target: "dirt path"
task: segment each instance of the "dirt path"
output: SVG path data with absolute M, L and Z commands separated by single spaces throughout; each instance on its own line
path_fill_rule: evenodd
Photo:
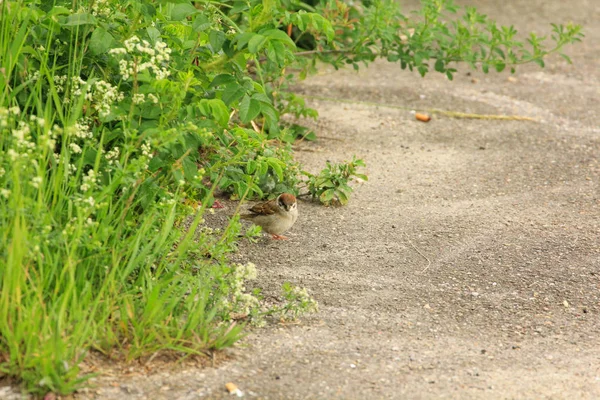
M 318 100 L 310 101 L 320 112 L 319 142 L 303 144 L 297 156 L 312 171 L 320 170 L 326 160 L 342 161 L 356 154 L 367 161 L 369 182 L 357 188 L 348 208 L 330 209 L 301 202 L 301 217 L 290 233 L 291 241 L 245 246 L 239 256 L 259 265 L 259 285 L 275 294 L 285 280 L 308 288 L 320 304 L 320 313 L 291 325 L 272 326 L 252 332 L 232 354 L 233 358 L 219 367 L 162 373 L 142 378 L 106 378 L 86 396 L 102 399 L 134 398 L 167 399 L 228 398 L 224 383 L 234 381 L 248 398 L 276 399 L 483 398 L 600 398 L 600 114 L 600 12 L 595 0 L 559 1 L 516 1 L 499 8 L 492 0 L 478 2 L 481 11 L 523 30 L 547 31 L 545 22 L 574 20 L 586 25 L 586 41 L 572 50 L 575 66 L 569 66 L 557 57 L 550 60 L 546 69 L 525 67 L 510 81 L 507 75 L 460 74 L 453 83 L 433 74 L 424 79 L 382 62 L 358 74 L 349 71 L 315 77 L 299 89 L 307 95 L 368 101 L 414 108 L 434 108 L 473 113 L 514 114 L 535 117 L 539 122 L 470 120 L 436 117 L 428 124 L 417 122 L 407 110 Z

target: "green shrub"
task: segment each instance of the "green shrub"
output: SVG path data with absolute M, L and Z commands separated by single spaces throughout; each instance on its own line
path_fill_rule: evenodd
M 302 181 L 301 167 L 293 161 L 290 145 L 297 137 L 313 140 L 315 134 L 281 116 L 316 118 L 317 114 L 289 89 L 296 79 L 314 70 L 318 59 L 338 67 L 344 64 L 358 65 L 382 57 L 425 74 L 431 67 L 452 77 L 452 61 L 464 61 L 474 67 L 502 69 L 533 60 L 543 65 L 543 56 L 580 39 L 579 26 L 554 26 L 555 45 L 547 51 L 536 36 L 529 37 L 530 50 L 515 39 L 514 28 L 501 28 L 469 8 L 465 16 L 450 23 L 441 19 L 443 12 L 457 9 L 448 1 L 423 1 L 422 13 L 413 20 L 403 17 L 392 0 L 366 1 L 351 6 L 337 1 L 304 2 L 267 0 L 242 2 L 132 1 L 49 2 L 0 1 L 0 295 L 0 372 L 20 379 L 31 393 L 71 393 L 87 380 L 77 367 L 90 349 L 110 355 L 117 351 L 132 359 L 161 350 L 198 354 L 231 345 L 241 335 L 241 325 L 231 321 L 233 313 L 255 316 L 279 313 L 294 316 L 317 307 L 302 289 L 284 286 L 286 305 L 260 312 L 257 297 L 246 293 L 242 282 L 253 277 L 252 267 L 231 265 L 226 255 L 235 250 L 241 227 L 236 217 L 224 230 L 197 229 L 218 188 L 239 199 L 270 197 L 287 190 L 296 193 Z M 348 180 L 359 175 L 360 159 L 347 164 L 329 166 L 318 175 L 305 174 L 311 194 L 326 203 L 348 201 Z M 195 216 L 190 227 L 183 223 L 188 215 Z

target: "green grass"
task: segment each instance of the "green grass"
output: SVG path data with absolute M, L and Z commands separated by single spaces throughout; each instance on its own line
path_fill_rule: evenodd
M 72 82 L 89 73 L 86 56 L 88 43 L 85 25 L 76 25 L 74 29 L 53 32 L 52 23 L 39 17 L 43 12 L 16 2 L 1 4 L 0 51 L 3 55 L 0 77 L 0 224 L 1 228 L 0 253 L 0 373 L 18 378 L 29 392 L 41 394 L 48 392 L 69 393 L 77 389 L 88 377 L 80 375 L 78 366 L 90 348 L 108 354 L 117 349 L 131 359 L 162 350 L 200 354 L 230 345 L 239 338 L 241 327 L 223 323 L 221 303 L 230 293 L 217 282 L 224 281 L 231 266 L 194 256 L 190 247 L 218 254 L 231 249 L 234 235 L 229 234 L 219 243 L 207 235 L 191 239 L 191 234 L 175 226 L 191 209 L 183 207 L 179 190 L 166 190 L 149 201 L 142 188 L 146 181 L 172 188 L 167 178 L 158 179 L 146 170 L 153 151 L 159 151 L 163 143 L 151 142 L 146 152 L 140 151 L 139 137 L 123 135 L 119 142 L 120 152 L 114 158 L 115 135 L 133 127 L 125 117 L 122 124 L 101 123 L 89 108 L 95 100 L 85 99 L 85 89 L 78 94 Z M 66 37 L 67 45 L 59 43 L 67 58 L 49 50 Z M 196 209 L 194 226 L 199 224 L 204 211 Z M 208 191 L 202 201 L 208 205 L 213 192 Z M 63 83 L 54 77 L 66 76 Z M 35 44 L 40 39 L 46 44 Z

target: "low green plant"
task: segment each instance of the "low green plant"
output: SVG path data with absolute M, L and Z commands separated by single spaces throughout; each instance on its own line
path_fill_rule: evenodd
M 348 162 L 336 163 L 326 162 L 326 166 L 317 176 L 305 171 L 302 172 L 308 179 L 304 182 L 309 194 L 313 200 L 318 199 L 318 201 L 325 205 L 347 205 L 350 195 L 353 190 L 349 183 L 353 180 L 367 181 L 368 177 L 364 174 L 359 173 L 358 169 L 365 166 L 364 160 L 354 158 Z

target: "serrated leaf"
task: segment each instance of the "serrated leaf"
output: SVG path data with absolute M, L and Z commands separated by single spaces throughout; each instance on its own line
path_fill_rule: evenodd
M 88 24 L 95 25 L 97 21 L 95 17 L 91 14 L 87 13 L 78 13 L 76 14 L 72 14 L 67 17 L 66 22 L 61 25 L 66 26 L 76 26 Z
M 196 163 L 189 157 L 185 157 L 183 160 L 182 164 L 183 166 L 184 174 L 187 180 L 190 181 L 194 180 L 195 176 L 197 175 L 198 169 Z
M 154 45 L 161 37 L 160 31 L 156 28 L 152 26 L 150 26 L 146 28 L 146 30 L 151 41 Z
M 237 82 L 226 86 L 222 93 L 221 98 L 226 105 L 229 105 L 242 98 L 247 91 L 239 85 L 238 86 Z
M 209 88 L 213 88 L 219 86 L 236 82 L 237 81 L 235 77 L 233 75 L 229 74 L 220 74 L 216 76 L 215 76 L 209 86 Z
M 223 127 L 227 126 L 229 122 L 229 109 L 221 99 L 202 99 L 199 104 L 201 112 L 207 116 L 212 117 Z
M 222 48 L 225 41 L 225 36 L 224 32 L 220 31 L 212 30 L 209 35 L 209 42 L 211 46 L 214 53 L 215 53 L 219 52 Z
M 261 113 L 272 122 L 277 122 L 279 118 L 277 112 L 273 106 L 268 103 L 260 103 L 261 109 Z
M 283 181 L 284 178 L 283 173 L 283 169 L 281 165 L 280 166 L 281 161 L 279 159 L 275 158 L 268 158 L 267 160 L 270 167 L 272 168 L 279 180 L 279 181 Z
M 192 29 L 196 32 L 199 33 L 204 31 L 209 28 L 211 24 L 207 16 L 203 15 L 204 14 L 200 14 L 195 17 L 195 18 L 192 25 Z
M 297 48 L 293 40 L 284 32 L 278 29 L 272 29 L 262 32 L 263 33 L 261 34 L 267 37 L 278 41 L 288 46 L 293 49 Z
M 252 99 L 254 99 L 260 102 L 266 103 L 268 104 L 272 104 L 272 102 L 271 100 L 266 94 L 262 93 L 256 93 L 252 95 Z
M 105 53 L 109 49 L 113 43 L 114 39 L 112 35 L 102 27 L 97 27 L 92 33 L 89 43 L 89 48 L 93 55 L 97 55 Z
M 251 159 L 247 162 L 246 168 L 246 172 L 250 175 L 251 175 L 255 172 L 257 168 L 257 164 L 255 160 Z
M 199 13 L 199 10 L 194 7 L 191 3 L 188 2 L 184 3 L 179 3 L 174 6 L 171 12 L 171 19 L 175 21 L 180 21 L 195 13 Z
M 249 40 L 248 45 L 248 49 L 250 53 L 254 54 L 261 50 L 267 40 L 268 39 L 264 36 L 259 34 L 256 34 Z
M 247 123 L 254 119 L 259 114 L 260 110 L 260 103 L 256 100 L 252 99 L 246 94 L 240 103 L 240 107 L 239 111 L 240 117 L 243 123 Z
M 244 32 L 246 33 L 242 33 L 235 36 L 235 41 L 239 50 L 243 49 L 248 43 L 256 34 L 252 32 Z

